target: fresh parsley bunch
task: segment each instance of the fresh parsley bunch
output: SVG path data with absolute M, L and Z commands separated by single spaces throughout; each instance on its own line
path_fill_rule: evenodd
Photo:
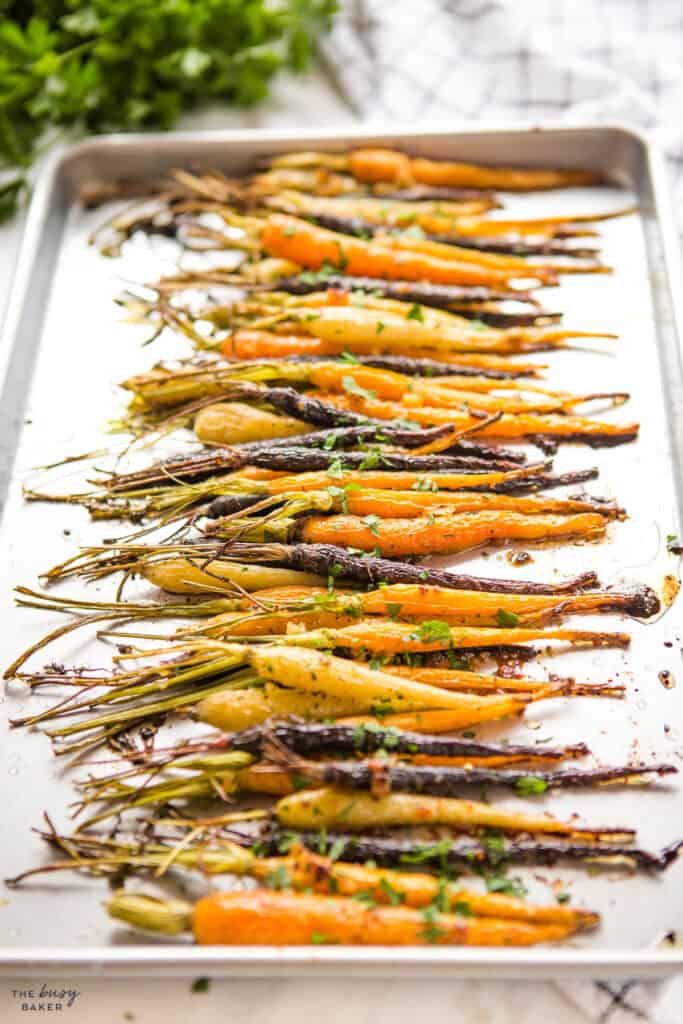
M 87 132 L 170 128 L 183 110 L 213 97 L 243 107 L 266 97 L 271 79 L 280 68 L 302 71 L 308 63 L 316 36 L 327 28 L 336 9 L 336 0 L 90 0 L 84 3 L 79 0 L 0 0 L 0 167 L 17 171 L 0 189 L 0 221 L 12 215 L 26 186 L 25 173 L 52 129 L 73 128 Z

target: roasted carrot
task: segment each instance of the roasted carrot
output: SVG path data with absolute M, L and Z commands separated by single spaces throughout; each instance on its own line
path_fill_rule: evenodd
M 478 199 L 455 202 L 443 199 L 438 201 L 428 199 L 409 201 L 369 195 L 347 196 L 317 196 L 313 194 L 285 189 L 264 201 L 268 208 L 297 216 L 318 215 L 348 220 L 361 219 L 368 224 L 406 227 L 417 225 L 429 233 L 445 233 L 454 230 L 459 217 L 472 217 L 484 212 L 491 204 Z
M 556 747 L 535 744 L 529 745 L 484 742 L 458 736 L 432 736 L 383 727 L 359 728 L 327 723 L 322 724 L 296 722 L 291 720 L 274 721 L 239 733 L 220 733 L 189 743 L 181 744 L 167 753 L 150 755 L 149 762 L 157 767 L 182 754 L 190 755 L 203 751 L 240 750 L 259 758 L 272 740 L 306 757 L 371 754 L 381 751 L 390 752 L 396 757 L 413 761 L 422 757 L 425 763 L 449 763 L 476 764 L 492 766 L 523 761 L 553 764 L 563 760 L 581 758 L 591 752 L 583 742 Z
M 553 283 L 557 274 L 571 272 L 609 272 L 610 268 L 594 261 L 585 260 L 578 262 L 550 260 L 545 257 L 535 257 L 531 259 L 526 256 L 507 254 L 489 251 L 488 247 L 481 249 L 460 246 L 453 241 L 444 241 L 427 238 L 418 238 L 410 237 L 405 234 L 389 234 L 379 231 L 374 237 L 377 243 L 400 252 L 418 253 L 428 257 L 446 260 L 453 259 L 491 269 L 517 273 L 518 277 L 536 277 L 545 283 Z
M 446 511 L 455 513 L 488 511 L 513 512 L 524 515 L 598 513 L 608 517 L 619 516 L 619 510 L 609 503 L 599 504 L 589 499 L 555 499 L 544 496 L 520 496 L 492 493 L 471 492 L 427 491 L 376 490 L 368 488 L 361 490 L 350 489 L 336 504 L 342 506 L 351 515 L 362 516 L 373 514 L 394 518 L 414 518 L 424 514 L 426 509 Z
M 199 945 L 257 945 L 296 946 L 322 944 L 402 946 L 431 944 L 452 945 L 522 946 L 563 939 L 577 930 L 574 923 L 553 921 L 538 923 L 519 920 L 434 913 L 427 918 L 419 909 L 401 906 L 367 906 L 357 900 L 313 894 L 280 892 L 261 889 L 235 892 L 217 891 L 199 900 L 193 907 L 180 901 L 162 901 L 138 894 L 118 893 L 107 904 L 109 915 L 139 928 L 175 935 L 191 929 Z
M 467 722 L 462 721 L 465 716 L 458 712 L 434 710 L 411 712 L 383 713 L 379 716 L 367 715 L 348 715 L 337 719 L 337 723 L 354 727 L 387 727 L 420 733 L 447 734 L 486 721 L 494 721 L 519 715 L 524 711 L 525 703 L 516 701 L 514 697 L 499 698 L 499 705 L 497 710 L 488 704 L 478 712 L 473 709 Z
M 492 620 L 500 624 L 501 619 L 510 621 L 509 615 L 529 620 L 561 609 L 564 613 L 593 612 L 603 609 L 630 608 L 638 599 L 638 593 L 597 592 L 557 597 L 534 595 L 504 595 L 480 592 L 450 590 L 436 586 L 405 584 L 394 584 L 359 596 L 356 600 L 365 614 L 392 615 L 396 617 L 471 618 L 481 622 Z
M 384 557 L 455 553 L 495 541 L 522 539 L 528 541 L 575 537 L 594 539 L 605 534 L 605 518 L 595 512 L 564 516 L 546 515 L 526 516 L 512 512 L 489 511 L 463 514 L 439 512 L 430 517 L 385 519 L 369 524 L 359 517 L 350 515 L 308 516 L 297 528 L 298 539 L 310 543 L 335 544 L 342 540 L 345 544 L 366 551 L 380 549 Z
M 405 676 L 432 686 L 464 692 L 497 692 L 544 693 L 548 687 L 547 681 L 516 676 L 512 677 L 446 668 L 423 666 L 385 665 L 382 671 L 401 676 Z M 564 696 L 569 693 L 579 696 L 594 696 L 623 697 L 626 687 L 617 683 L 586 683 L 571 679 L 564 681 L 562 691 Z
M 595 926 L 598 917 L 593 913 L 566 906 L 533 904 L 515 897 L 463 888 L 452 882 L 444 883 L 432 875 L 424 872 L 407 872 L 331 860 L 296 845 L 287 858 L 270 858 L 267 862 L 270 871 L 281 863 L 295 887 L 301 890 L 312 889 L 316 892 L 335 893 L 343 897 L 365 893 L 377 904 L 398 903 L 414 908 L 428 906 L 441 896 L 443 911 L 460 909 L 474 916 L 489 917 L 525 921 L 531 924 L 558 923 L 584 930 Z M 264 866 L 257 861 L 257 872 L 264 878 Z
M 281 438 L 305 434 L 309 429 L 308 425 L 291 417 L 279 415 L 240 402 L 226 403 L 208 406 L 200 410 L 194 420 L 194 430 L 198 437 L 206 443 L 239 444 L 271 438 Z
M 222 344 L 221 351 L 226 357 L 241 360 L 276 358 L 293 355 L 334 355 L 343 350 L 338 344 L 327 345 L 319 339 L 306 335 L 280 334 L 259 330 L 242 328 L 227 337 Z
M 576 169 L 566 170 L 522 169 L 503 167 L 486 167 L 474 164 L 430 160 L 422 158 L 411 158 L 397 151 L 382 149 L 358 149 L 350 152 L 348 156 L 348 168 L 353 176 L 361 181 L 374 182 L 388 181 L 404 184 L 415 182 L 435 186 L 463 187 L 517 191 L 546 190 L 595 183 L 598 179 L 594 172 Z
M 354 624 L 362 614 L 390 616 L 395 620 L 421 621 L 438 619 L 450 625 L 499 625 L 503 622 L 516 625 L 539 624 L 554 616 L 617 610 L 643 613 L 643 597 L 638 591 L 624 594 L 605 592 L 565 596 L 505 595 L 475 591 L 453 590 L 423 585 L 400 584 L 385 587 L 367 594 L 335 591 L 334 597 L 321 591 L 288 588 L 259 591 L 241 602 L 243 610 L 228 610 L 184 631 L 182 635 L 200 634 L 224 638 L 284 634 L 294 626 L 310 629 L 339 628 Z
M 506 286 L 517 278 L 534 278 L 548 282 L 554 281 L 554 275 L 543 268 L 525 272 L 486 267 L 410 251 L 399 251 L 390 246 L 326 230 L 289 215 L 274 213 L 269 215 L 261 231 L 261 244 L 268 255 L 283 258 L 311 270 L 318 271 L 325 264 L 341 266 L 352 275 L 380 277 L 407 280 L 427 280 L 442 284 L 491 285 Z
M 236 588 L 249 591 L 262 589 L 269 586 L 290 585 L 314 586 L 325 582 L 323 578 L 306 572 L 254 564 L 244 564 L 218 559 L 212 560 L 200 559 L 195 563 L 186 558 L 179 557 L 144 561 L 140 567 L 141 575 L 149 582 L 171 593 L 194 594 L 205 592 L 222 592 L 235 593 Z
M 518 439 L 526 437 L 550 436 L 569 441 L 582 441 L 595 447 L 615 445 L 633 440 L 638 435 L 639 425 L 635 423 L 617 424 L 571 415 L 526 413 L 516 415 L 504 414 L 492 424 L 484 426 L 477 436 L 507 439 Z M 343 409 L 352 409 L 374 418 L 394 420 L 406 417 L 423 425 L 449 424 L 458 429 L 476 425 L 477 421 L 470 413 L 446 408 L 407 405 L 383 401 L 369 397 L 330 394 L 325 396 L 326 401 Z
M 458 231 L 463 234 L 490 235 L 515 233 L 523 235 L 547 231 L 553 234 L 572 235 L 591 235 L 596 233 L 590 228 L 581 226 L 624 216 L 634 212 L 633 206 L 603 213 L 572 215 L 559 215 L 548 217 L 517 219 L 491 218 L 465 215 L 458 219 Z
M 372 716 L 354 701 L 327 697 L 266 684 L 262 689 L 234 690 L 227 697 L 218 693 L 205 698 L 198 704 L 198 716 L 201 721 L 228 732 L 237 732 L 265 722 L 269 719 L 295 715 L 307 721 L 322 721 L 333 719 L 354 724 L 373 721 Z M 405 719 L 406 729 L 414 727 L 417 732 L 451 732 L 484 722 L 497 720 L 521 714 L 532 698 L 524 694 L 496 696 L 474 696 L 467 694 L 458 694 L 462 699 L 457 707 L 431 713 L 415 711 L 383 716 L 377 723 L 391 727 L 401 727 L 401 721 Z
M 471 329 L 455 323 L 447 323 L 442 319 L 425 315 L 422 322 L 390 311 L 385 312 L 348 306 L 328 306 L 324 307 L 302 307 L 291 313 L 293 321 L 300 320 L 300 329 L 328 343 L 343 342 L 345 348 L 354 353 L 359 345 L 363 351 L 380 340 L 385 349 L 399 352 L 431 349 L 433 353 L 488 353 L 507 354 L 564 346 L 567 339 L 578 338 L 614 337 L 614 335 L 583 331 L 575 331 L 560 327 L 498 328 Z
M 228 699 L 222 700 L 219 693 L 211 695 L 198 704 L 198 716 L 200 720 L 217 728 L 230 732 L 243 730 L 262 723 L 272 717 L 280 718 L 293 715 L 309 721 L 318 721 L 357 714 L 364 706 L 350 697 L 334 697 L 282 688 L 268 683 L 265 687 L 231 691 Z
M 319 649 L 342 647 L 355 651 L 382 652 L 386 654 L 414 653 L 462 648 L 474 648 L 523 643 L 536 640 L 558 640 L 573 644 L 588 644 L 592 646 L 628 647 L 629 635 L 621 632 L 610 633 L 565 629 L 501 628 L 449 626 L 439 620 L 427 620 L 418 626 L 386 619 L 374 618 L 337 629 L 323 629 L 305 633 L 297 633 L 288 638 L 289 643 Z
M 391 705 L 387 710 L 407 710 L 433 708 L 460 711 L 476 707 L 483 698 L 437 689 L 410 679 L 393 676 L 360 663 L 328 655 L 318 650 L 303 649 L 324 643 L 324 637 L 310 634 L 301 634 L 304 642 L 299 646 L 295 635 L 288 639 L 289 645 L 263 647 L 253 646 L 244 651 L 244 657 L 260 676 L 296 690 L 353 702 L 368 709 L 378 704 Z M 219 643 L 216 648 L 219 652 L 236 653 L 237 645 Z M 527 639 L 535 639 L 540 631 L 517 631 L 523 634 L 531 632 Z M 346 630 L 333 631 L 344 643 Z M 494 630 L 482 630 L 481 633 L 496 633 Z M 473 634 L 475 630 L 459 632 Z M 439 649 L 437 645 L 426 649 Z
M 395 490 L 401 492 L 408 492 L 407 497 L 422 493 L 421 487 L 426 494 L 433 485 L 439 492 L 464 490 L 468 488 L 492 488 L 507 482 L 519 481 L 539 471 L 537 466 L 520 470 L 482 472 L 478 473 L 426 473 L 373 469 L 359 470 L 343 469 L 343 456 L 341 456 L 340 477 L 335 476 L 334 483 L 341 488 L 348 488 L 348 496 L 359 493 L 359 489 Z M 323 490 L 330 485 L 330 476 L 324 472 L 302 472 L 297 474 L 273 473 L 264 478 L 264 471 L 252 466 L 234 474 L 234 478 L 256 480 L 263 483 L 261 490 L 269 495 L 285 494 L 297 491 Z
M 608 501 L 571 499 L 535 499 L 495 493 L 431 491 L 419 492 L 396 490 L 370 490 L 356 493 L 350 489 L 328 485 L 327 489 L 283 492 L 282 496 L 274 495 L 272 502 L 261 498 L 262 491 L 255 487 L 253 492 L 229 492 L 212 499 L 202 512 L 216 522 L 206 527 L 207 534 L 224 533 L 223 522 L 229 528 L 231 518 L 240 513 L 249 514 L 251 508 L 272 508 L 281 501 L 284 512 L 296 502 L 297 514 L 313 511 L 343 512 L 355 516 L 378 516 L 411 519 L 428 514 L 445 515 L 471 513 L 489 513 L 495 511 L 523 516 L 545 515 L 599 514 L 607 518 L 624 517 L 624 512 Z M 211 491 L 205 497 L 211 498 Z
M 349 347 L 343 338 L 327 341 L 311 336 L 273 333 L 268 331 L 242 328 L 226 338 L 221 347 L 221 351 L 227 358 L 243 360 L 268 359 L 278 359 L 290 356 L 332 356 L 341 354 Z M 473 352 L 450 353 L 441 351 L 438 357 L 440 361 L 460 366 L 495 370 L 505 372 L 520 372 L 535 373 L 540 367 L 535 364 L 513 361 L 504 357 Z M 383 353 L 391 349 L 381 335 L 368 342 L 353 344 L 353 351 L 358 354 Z M 410 347 L 401 350 L 407 356 L 418 358 L 434 358 L 434 351 L 428 348 Z
M 549 814 L 534 814 L 477 801 L 401 793 L 393 793 L 377 799 L 360 792 L 330 788 L 300 791 L 285 797 L 276 804 L 276 815 L 281 825 L 297 829 L 311 829 L 328 828 L 340 825 L 349 830 L 377 829 L 384 827 L 427 825 L 447 825 L 458 830 L 474 830 L 484 828 L 495 828 L 503 831 L 553 834 L 596 839 L 631 838 L 634 833 L 631 829 L 591 828 L 580 827 L 571 821 L 564 822 Z
M 336 363 L 321 363 L 307 368 L 306 376 L 312 385 L 325 392 L 349 393 L 351 388 L 365 392 L 371 392 L 374 397 L 389 401 L 401 401 L 407 405 L 418 407 L 422 405 L 462 409 L 465 404 L 488 411 L 519 412 L 552 412 L 565 411 L 596 398 L 608 398 L 619 404 L 627 397 L 619 393 L 605 394 L 555 392 L 537 386 L 505 381 L 501 382 L 484 378 L 455 377 L 423 379 L 408 377 L 396 372 L 365 366 L 341 366 Z

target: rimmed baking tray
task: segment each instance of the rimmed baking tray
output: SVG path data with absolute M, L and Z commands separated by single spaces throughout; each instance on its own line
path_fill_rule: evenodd
M 509 131 L 318 131 L 296 136 L 272 132 L 232 132 L 100 137 L 71 148 L 53 162 L 36 186 L 3 335 L 0 413 L 0 495 L 6 501 L 0 543 L 0 571 L 7 600 L 1 646 L 3 665 L 55 623 L 53 617 L 10 607 L 10 588 L 19 582 L 33 586 L 40 571 L 107 533 L 106 525 L 89 523 L 81 509 L 23 503 L 20 486 L 36 466 L 114 443 L 101 427 L 122 402 L 114 382 L 150 364 L 154 350 L 141 350 L 139 330 L 118 322 L 113 299 L 126 279 L 146 280 L 175 257 L 162 241 L 130 246 L 123 261 L 107 261 L 86 246 L 87 235 L 106 214 L 81 210 L 78 189 L 90 179 L 149 179 L 179 166 L 241 173 L 263 154 L 310 148 L 341 150 L 357 143 L 400 146 L 413 153 L 483 163 L 590 167 L 603 172 L 615 187 L 511 198 L 509 209 L 532 215 L 540 211 L 568 213 L 620 207 L 636 197 L 639 214 L 602 224 L 606 260 L 616 268 L 614 276 L 570 277 L 545 302 L 564 311 L 571 326 L 619 332 L 619 343 L 585 344 L 580 351 L 551 356 L 548 380 L 570 388 L 631 390 L 631 404 L 613 415 L 641 421 L 639 442 L 599 454 L 575 447 L 561 453 L 558 466 L 599 464 L 601 479 L 592 492 L 618 496 L 632 518 L 614 527 L 606 544 L 535 550 L 529 568 L 512 569 L 503 552 L 481 552 L 467 560 L 473 571 L 542 578 L 595 567 L 606 583 L 624 576 L 655 583 L 678 572 L 677 559 L 666 551 L 666 536 L 680 533 L 683 379 L 681 363 L 677 244 L 661 160 L 642 137 L 618 126 Z M 233 975 L 434 974 L 454 976 L 665 975 L 683 966 L 681 949 L 660 939 L 683 925 L 683 862 L 659 877 L 592 876 L 563 869 L 526 872 L 533 895 L 549 897 L 558 878 L 575 901 L 603 911 L 604 928 L 571 947 L 526 950 L 313 948 L 291 949 L 226 947 L 214 949 L 137 938 L 109 925 L 102 910 L 103 884 L 74 876 L 44 876 L 27 888 L 7 891 L 0 905 L 0 972 L 7 974 L 153 973 Z M 629 624 L 634 646 L 626 655 L 608 650 L 560 656 L 557 671 L 593 679 L 620 678 L 628 685 L 628 701 L 554 701 L 505 733 L 513 738 L 586 739 L 602 761 L 683 759 L 683 685 L 665 689 L 656 678 L 663 668 L 677 677 L 681 664 L 680 615 L 675 604 L 657 623 Z M 2 876 L 12 875 L 46 857 L 40 841 L 30 830 L 49 808 L 59 827 L 69 827 L 64 807 L 74 797 L 67 771 L 53 758 L 44 736 L 8 731 L 2 740 L 0 767 L 4 778 Z M 657 849 L 683 833 L 683 789 L 677 784 L 652 792 L 631 789 L 552 795 L 552 807 L 562 816 L 578 810 L 587 823 L 637 824 L 642 845 Z M 102 664 L 103 648 L 78 635 L 45 656 Z M 23 712 L 30 703 L 20 688 L 10 687 L 0 710 L 4 719 Z M 61 471 L 77 478 L 78 466 Z

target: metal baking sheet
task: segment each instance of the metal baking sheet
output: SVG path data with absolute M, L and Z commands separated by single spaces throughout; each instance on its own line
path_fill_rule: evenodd
M 76 201 L 79 187 L 90 179 L 155 177 L 175 166 L 245 172 L 259 155 L 307 147 L 340 150 L 359 142 L 400 146 L 415 154 L 501 164 L 588 166 L 606 172 L 615 186 L 509 198 L 505 213 L 569 213 L 621 207 L 636 198 L 640 213 L 600 225 L 606 259 L 615 275 L 569 276 L 546 297 L 572 327 L 618 332 L 619 342 L 583 342 L 581 352 L 556 353 L 549 358 L 548 380 L 564 389 L 630 390 L 630 404 L 605 416 L 640 420 L 642 437 L 634 444 L 595 453 L 581 446 L 563 449 L 555 464 L 561 468 L 599 464 L 601 478 L 589 488 L 595 494 L 620 497 L 631 518 L 610 528 L 608 542 L 533 550 L 532 564 L 513 568 L 501 549 L 463 559 L 473 571 L 540 579 L 595 567 L 606 584 L 625 576 L 659 585 L 666 574 L 678 576 L 678 560 L 666 551 L 666 535 L 680 532 L 683 387 L 678 313 L 670 282 L 679 280 L 676 244 L 660 159 L 642 138 L 624 129 L 587 127 L 528 131 L 345 133 L 309 133 L 306 137 L 252 132 L 102 137 L 74 147 L 52 164 L 36 189 L 4 332 L 0 416 L 0 482 L 6 502 L 0 544 L 0 571 L 5 602 L 0 648 L 3 665 L 55 624 L 57 617 L 12 607 L 11 588 L 19 583 L 35 587 L 40 571 L 112 532 L 77 508 L 24 503 L 21 483 L 42 480 L 33 467 L 116 443 L 102 428 L 125 401 L 115 382 L 159 358 L 187 352 L 183 342 L 141 349 L 142 329 L 121 323 L 113 300 L 126 280 L 145 281 L 176 261 L 177 253 L 169 241 L 142 239 L 127 244 L 122 259 L 104 259 L 85 243 L 107 210 L 85 212 Z M 544 977 L 551 973 L 595 975 L 654 975 L 681 969 L 681 948 L 659 946 L 664 934 L 683 927 L 683 861 L 659 877 L 589 874 L 564 868 L 520 871 L 535 898 L 552 899 L 551 883 L 560 877 L 575 903 L 602 911 L 602 929 L 561 948 L 515 949 L 202 948 L 141 937 L 109 924 L 103 909 L 104 883 L 70 874 L 45 876 L 0 898 L 0 970 L 6 973 L 106 971 L 130 974 L 163 970 L 187 974 L 418 973 Z M 683 673 L 680 613 L 676 604 L 656 622 L 624 624 L 634 637 L 630 652 L 592 651 L 562 655 L 545 663 L 549 669 L 591 680 L 619 679 L 628 685 L 627 701 L 557 700 L 534 709 L 520 724 L 476 730 L 481 737 L 504 733 L 514 740 L 586 740 L 602 762 L 624 762 L 632 756 L 683 762 Z M 36 733 L 6 730 L 0 751 L 5 829 L 0 874 L 8 877 L 47 858 L 42 842 L 31 830 L 47 809 L 59 828 L 70 828 L 66 806 L 73 798 L 72 773 L 52 756 L 47 739 Z M 683 788 L 680 783 L 657 788 L 557 794 L 533 802 L 563 816 L 576 812 L 588 823 L 637 825 L 641 845 L 655 850 L 683 834 Z M 108 664 L 109 650 L 81 632 L 55 645 L 34 663 L 55 659 L 71 663 Z M 41 704 L 11 683 L 0 708 L 4 720 Z M 75 464 L 57 472 L 62 484 L 79 481 L 83 470 Z M 666 690 L 657 679 L 668 668 L 678 685 Z M 111 594 L 110 584 L 100 584 L 96 596 Z M 615 616 L 608 627 L 623 626 Z

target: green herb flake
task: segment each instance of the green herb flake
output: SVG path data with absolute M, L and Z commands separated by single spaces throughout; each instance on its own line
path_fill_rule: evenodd
M 539 777 L 530 775 L 522 777 L 516 782 L 515 787 L 518 793 L 523 796 L 532 796 L 539 795 L 545 792 L 548 787 L 546 782 Z
M 327 493 L 333 498 L 339 500 L 342 513 L 347 515 L 348 511 L 348 496 L 346 488 L 332 485 L 326 488 Z
M 375 331 L 376 335 L 377 335 L 381 334 L 384 330 L 386 326 L 384 322 L 380 321 L 378 321 L 376 325 Z
M 209 992 L 211 981 L 208 977 L 198 977 L 192 982 L 191 989 L 191 994 L 204 994 Z
M 415 320 L 420 322 L 424 322 L 424 319 L 422 307 L 418 304 L 414 303 L 411 307 L 409 311 L 406 315 L 406 319 L 411 320 Z
M 326 472 L 327 476 L 334 479 L 339 479 L 343 477 L 345 472 L 341 459 L 337 458 L 331 463 Z
M 486 878 L 486 885 L 487 891 L 512 896 L 521 899 L 525 899 L 528 893 L 521 879 L 509 877 L 504 875 L 494 875 Z
M 338 261 L 337 268 L 342 274 L 346 269 L 348 265 L 348 259 L 344 252 L 344 251 L 340 242 L 336 241 L 335 243 L 337 247 L 338 257 Z
M 405 853 L 400 856 L 400 862 L 407 864 L 421 864 L 438 859 L 446 859 L 452 848 L 452 842 L 448 837 L 431 844 L 417 844 L 411 853 Z
M 439 620 L 427 620 L 421 623 L 414 633 L 410 634 L 410 639 L 429 643 L 433 642 L 444 643 L 450 643 L 451 639 L 451 629 L 447 622 Z
M 314 945 L 318 945 L 329 944 L 331 941 L 323 932 L 313 931 L 310 936 L 310 942 Z
M 327 855 L 330 860 L 335 861 L 341 857 L 348 844 L 348 840 L 344 838 L 337 838 L 330 848 Z
M 347 393 L 370 401 L 376 397 L 376 392 L 366 389 L 359 385 L 353 377 L 349 375 L 345 375 L 342 379 L 342 387 Z
M 379 528 L 381 521 L 377 515 L 370 514 L 362 518 L 362 522 L 370 531 L 373 536 L 378 537 L 379 535 Z
M 508 628 L 516 627 L 519 622 L 519 616 L 504 609 L 501 608 L 496 611 L 496 621 L 499 627 Z
M 287 890 L 291 888 L 291 880 L 287 871 L 284 865 L 281 865 L 276 869 L 265 876 L 265 884 L 268 888 L 281 891 Z
M 386 878 L 382 878 L 379 883 L 379 888 L 384 892 L 388 899 L 391 906 L 395 907 L 401 905 L 405 899 L 405 895 L 401 892 L 393 887 Z
M 374 894 L 369 888 L 368 890 L 360 890 L 353 894 L 351 898 L 362 904 L 368 909 L 376 907 L 376 902 Z

